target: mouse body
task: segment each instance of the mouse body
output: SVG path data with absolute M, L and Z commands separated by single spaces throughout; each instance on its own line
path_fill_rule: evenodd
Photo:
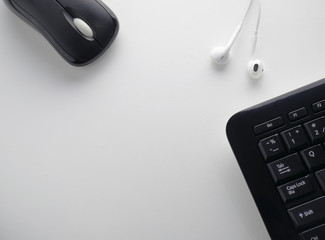
M 119 22 L 115 15 L 104 3 L 99 0 L 4 0 L 8 7 L 15 13 L 34 27 L 46 38 L 63 58 L 71 64 L 77 66 L 83 66 L 92 62 L 104 53 L 110 46 L 117 36 L 119 28 Z

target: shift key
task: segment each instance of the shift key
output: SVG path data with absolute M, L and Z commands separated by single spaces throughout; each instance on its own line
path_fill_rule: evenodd
M 288 212 L 295 226 L 298 230 L 302 230 L 311 227 L 318 225 L 323 223 L 325 219 L 325 197 L 320 197 L 322 198 L 319 198 L 299 206 L 288 210 Z

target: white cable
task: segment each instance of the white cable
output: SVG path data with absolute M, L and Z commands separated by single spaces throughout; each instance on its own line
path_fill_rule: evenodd
M 230 40 L 225 47 L 218 47 L 214 48 L 211 52 L 211 57 L 213 61 L 220 65 L 225 65 L 228 61 L 230 52 L 232 47 L 240 33 L 245 22 L 248 16 L 248 14 L 251 9 L 254 2 L 254 0 L 251 0 L 244 17 L 234 32 Z M 252 58 L 254 55 L 255 49 L 257 44 L 258 32 L 260 23 L 261 15 L 261 9 L 260 0 L 255 0 L 259 2 L 258 3 L 259 8 L 258 17 L 256 27 L 254 32 L 254 36 L 252 40 Z
M 253 59 L 255 52 L 256 48 L 258 39 L 258 35 L 259 29 L 261 18 L 261 4 L 260 0 L 256 0 L 258 4 L 258 17 L 256 27 L 254 33 L 254 35 L 252 39 L 252 49 L 251 56 Z
M 244 17 L 243 19 L 237 27 L 230 40 L 228 45 L 227 46 L 228 49 L 232 48 L 232 47 L 236 40 L 239 35 L 240 31 L 241 32 L 243 25 L 247 18 L 249 12 L 251 8 L 254 1 L 255 0 L 251 0 Z
M 258 5 L 258 17 L 255 31 L 257 34 L 259 29 L 261 17 L 261 4 L 260 0 L 256 0 Z M 250 10 L 252 7 L 254 0 L 251 0 L 251 1 L 248 8 L 242 21 L 240 24 L 241 25 L 243 25 L 246 20 L 248 16 L 248 14 Z
M 252 57 L 254 56 L 256 47 L 257 45 L 258 34 L 261 18 L 261 5 L 260 0 L 256 0 L 258 5 L 258 16 L 255 30 L 254 31 L 254 35 L 252 39 L 252 49 L 251 51 Z M 238 27 L 238 32 L 240 32 L 242 28 L 243 25 L 247 19 L 249 11 L 250 11 L 254 2 L 254 0 L 251 0 L 244 17 L 243 19 L 240 23 Z M 237 37 L 238 35 L 234 36 Z M 231 42 L 234 43 L 234 41 Z
M 249 12 L 251 8 L 254 1 L 255 0 L 251 0 L 246 12 L 244 17 L 241 23 L 240 22 L 240 26 L 242 26 L 246 20 Z
M 261 12 L 262 12 L 261 8 L 261 4 L 260 0 L 256 0 L 258 4 L 258 19 L 255 32 L 256 32 L 257 35 L 259 29 L 261 18 Z

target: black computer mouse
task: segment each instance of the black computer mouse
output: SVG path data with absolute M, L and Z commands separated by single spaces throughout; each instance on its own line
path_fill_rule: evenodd
M 78 66 L 83 66 L 88 64 L 96 59 L 108 49 L 116 37 L 119 29 L 118 19 L 115 15 L 104 3 L 99 0 L 4 0 L 7 5 L 14 12 L 40 31 L 43 35 L 52 45 L 64 59 L 73 65 Z

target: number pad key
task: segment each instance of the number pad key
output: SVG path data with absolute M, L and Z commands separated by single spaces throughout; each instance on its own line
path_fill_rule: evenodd
M 275 184 L 280 184 L 293 178 L 298 177 L 302 175 L 306 172 L 306 169 L 303 163 L 298 154 L 293 154 L 276 161 L 269 164 L 268 163 L 268 167 L 274 180 Z
M 321 117 L 321 118 L 316 119 L 305 124 L 305 128 L 306 128 L 308 134 L 312 140 L 313 142 L 318 141 L 324 138 L 325 138 L 325 117 Z
M 282 137 L 283 137 L 286 144 L 289 150 L 292 150 L 306 146 L 308 143 L 308 139 L 306 135 L 302 126 L 297 126 L 297 127 L 287 130 L 281 133 Z
M 273 158 L 285 152 L 284 146 L 283 145 L 278 134 L 272 136 L 262 140 L 258 144 L 262 154 L 264 156 L 265 160 L 268 160 Z

